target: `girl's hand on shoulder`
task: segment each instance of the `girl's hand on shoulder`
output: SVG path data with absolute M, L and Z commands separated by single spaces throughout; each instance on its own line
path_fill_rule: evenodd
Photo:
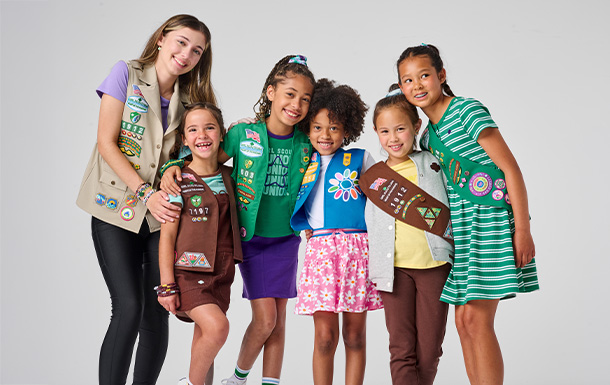
M 176 181 L 182 181 L 181 170 L 178 166 L 171 166 L 166 170 L 161 179 L 160 184 L 160 188 L 165 192 L 176 196 L 180 195 L 181 190 Z
M 158 302 L 169 312 L 174 315 L 176 314 L 176 310 L 180 305 L 180 300 L 178 294 L 174 294 L 170 296 L 161 297 L 160 295 L 158 298 Z
M 161 223 L 167 223 L 165 221 L 174 222 L 176 218 L 179 218 L 181 209 L 177 206 L 169 202 L 169 198 L 167 193 L 160 190 L 151 195 L 147 202 L 146 206 L 150 211 L 153 216 Z
M 227 129 L 228 132 L 233 126 L 234 126 L 238 124 L 244 123 L 248 124 L 252 124 L 256 123 L 256 119 L 255 118 L 247 117 L 245 118 L 239 119 L 238 121 L 231 123 Z
M 513 235 L 513 243 L 515 262 L 516 267 L 521 268 L 525 267 L 535 256 L 535 247 L 532 236 L 530 231 L 526 230 L 519 230 L 517 229 Z

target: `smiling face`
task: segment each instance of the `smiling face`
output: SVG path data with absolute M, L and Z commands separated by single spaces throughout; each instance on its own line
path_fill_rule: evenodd
M 193 155 L 193 163 L 200 161 L 208 161 L 217 162 L 217 157 L 219 145 L 222 140 L 220 127 L 216 119 L 211 112 L 205 109 L 197 109 L 188 112 L 185 121 L 183 140 L 183 144 L 189 147 Z
M 403 93 L 409 102 L 414 105 L 421 108 L 425 112 L 427 108 L 432 107 L 443 99 L 442 84 L 446 79 L 446 74 L 444 68 L 439 72 L 433 67 L 430 58 L 427 56 L 419 55 L 421 56 L 411 56 L 402 61 L 398 66 L 400 83 L 399 85 Z
M 270 114 L 266 121 L 268 129 L 275 134 L 282 135 L 288 134 L 292 131 L 294 126 L 304 118 L 309 110 L 309 106 L 313 92 L 313 86 L 310 79 L 302 75 L 295 75 L 290 72 L 286 78 L 278 82 L 275 87 L 270 84 L 267 89 L 267 96 L 271 103 Z
M 409 159 L 408 155 L 413 152 L 414 143 L 416 135 L 421 125 L 421 119 L 414 126 L 411 121 L 410 117 L 398 108 L 394 107 L 389 107 L 382 110 L 377 116 L 375 129 L 382 147 L 388 154 L 387 164 L 391 166 L 399 164 Z
M 311 120 L 310 124 L 309 137 L 313 147 L 322 155 L 330 155 L 335 153 L 341 147 L 346 136 L 345 130 L 342 123 L 333 121 L 329 118 L 329 111 L 326 109 L 321 109 L 315 117 Z
M 206 46 L 206 40 L 204 34 L 189 28 L 183 28 L 167 32 L 157 43 L 160 48 L 155 64 L 157 71 L 162 71 L 173 77 L 177 77 L 188 72 L 194 68 L 200 60 Z

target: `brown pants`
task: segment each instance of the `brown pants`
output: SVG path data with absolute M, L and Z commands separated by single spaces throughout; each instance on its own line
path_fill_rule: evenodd
M 448 310 L 448 304 L 438 300 L 452 265 L 448 263 L 439 267 L 428 269 L 422 269 L 394 268 L 394 283 L 393 292 L 380 292 L 384 304 L 386 323 L 389 334 L 390 367 L 393 385 L 432 385 L 436 374 L 439 361 L 442 354 L 442 344 L 445 334 Z

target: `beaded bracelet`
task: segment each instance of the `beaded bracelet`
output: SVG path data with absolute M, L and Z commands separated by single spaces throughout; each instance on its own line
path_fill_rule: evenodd
M 180 289 L 177 283 L 173 282 L 173 283 L 163 285 L 155 286 L 154 289 L 159 297 L 163 297 L 170 296 L 174 294 L 180 293 Z
M 141 199 L 144 197 L 145 193 L 145 192 L 148 188 L 152 188 L 152 186 L 151 184 L 147 182 L 143 182 L 143 183 L 139 185 L 135 192 L 139 199 Z
M 184 159 L 177 159 L 175 160 L 169 160 L 160 168 L 159 172 L 160 176 L 164 176 L 163 175 L 168 168 L 173 166 L 177 166 L 180 168 L 184 167 L 184 163 L 185 163 Z
M 151 188 L 150 188 L 146 194 L 141 199 L 144 205 L 146 205 L 149 199 L 156 191 L 155 189 Z

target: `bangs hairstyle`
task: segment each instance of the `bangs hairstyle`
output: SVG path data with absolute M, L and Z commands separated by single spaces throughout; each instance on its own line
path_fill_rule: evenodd
M 318 113 L 323 109 L 329 110 L 329 119 L 342 124 L 344 128 L 346 136 L 343 141 L 343 147 L 357 140 L 363 131 L 364 127 L 364 119 L 368 108 L 361 98 L 358 92 L 350 86 L 344 85 L 335 86 L 335 82 L 325 78 L 322 78 L 316 84 L 314 90 L 314 96 L 309 108 L 308 114 L 304 120 L 304 124 L 298 126 L 304 133 L 309 133 L 311 123 Z
M 385 109 L 392 107 L 396 108 L 409 117 L 410 122 L 415 126 L 419 120 L 418 110 L 415 106 L 408 102 L 404 94 L 398 93 L 399 94 L 384 97 L 378 101 L 375 107 L 373 115 L 373 125 L 377 128 L 377 119 L 380 113 Z M 395 83 L 389 87 L 388 92 L 390 92 L 399 89 L 399 85 Z
M 185 106 L 185 110 L 182 116 L 180 124 L 176 131 L 177 139 L 175 144 L 170 153 L 170 159 L 177 159 L 182 146 L 182 139 L 185 135 L 185 125 L 187 116 L 192 112 L 198 110 L 206 110 L 210 112 L 218 124 L 219 126 L 221 140 L 226 134 L 226 130 L 225 128 L 221 110 L 213 104 L 208 102 L 197 102 Z M 192 160 L 192 156 L 190 154 L 186 159 Z
M 179 76 L 179 84 L 182 94 L 186 95 L 190 103 L 203 102 L 208 102 L 214 104 L 218 104 L 212 87 L 211 80 L 212 53 L 211 44 L 211 33 L 206 25 L 193 16 L 184 14 L 173 16 L 160 26 L 150 37 L 139 59 L 134 60 L 144 65 L 149 64 L 154 64 L 158 56 L 158 41 L 169 32 L 184 28 L 188 28 L 202 33 L 205 38 L 205 46 L 198 63 L 192 70 L 185 74 Z
M 427 56 L 430 60 L 432 65 L 438 74 L 444 67 L 443 61 L 440 56 L 440 52 L 434 45 L 428 44 L 424 44 L 407 48 L 401 55 L 397 61 L 396 65 L 398 76 L 398 83 L 401 84 L 399 67 L 402 62 L 408 58 L 418 56 Z M 447 83 L 446 76 L 442 86 L 442 90 L 446 96 L 455 96 L 451 89 Z
M 315 79 L 313 74 L 306 65 L 294 62 L 290 63 L 289 60 L 300 55 L 288 55 L 277 62 L 268 76 L 262 89 L 261 95 L 258 101 L 253 107 L 257 120 L 263 122 L 270 113 L 271 107 L 271 102 L 267 96 L 267 89 L 269 85 L 273 86 L 275 88 L 277 84 L 282 82 L 288 77 L 296 75 L 301 75 L 307 77 L 313 86 L 315 86 Z

